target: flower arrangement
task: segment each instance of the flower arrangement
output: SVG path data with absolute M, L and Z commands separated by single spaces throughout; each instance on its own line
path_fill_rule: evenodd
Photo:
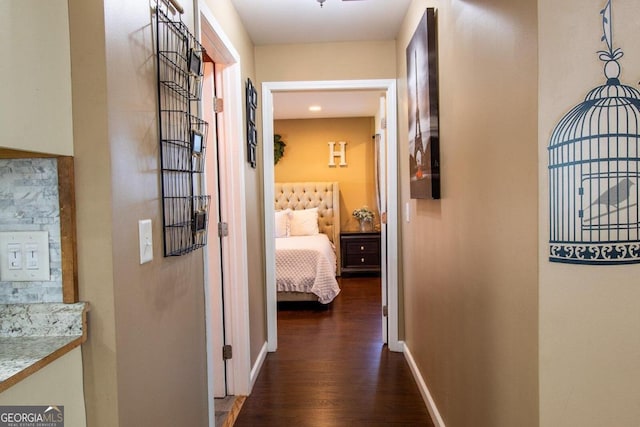
M 362 208 L 356 209 L 352 212 L 352 215 L 356 218 L 361 221 L 372 221 L 374 216 L 374 215 L 373 211 L 368 208 L 367 206 L 363 206 Z

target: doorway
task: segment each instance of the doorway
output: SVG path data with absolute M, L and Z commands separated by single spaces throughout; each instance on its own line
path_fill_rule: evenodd
M 396 84 L 394 79 L 378 80 L 310 81 L 276 82 L 262 82 L 263 153 L 264 175 L 265 247 L 266 279 L 267 344 L 269 352 L 277 351 L 277 305 L 275 281 L 275 241 L 270 237 L 274 235 L 274 168 L 273 149 L 274 93 L 280 92 L 375 90 L 385 92 L 387 140 L 386 147 L 386 188 L 388 188 L 386 224 L 381 224 L 382 243 L 386 248 L 386 253 L 381 262 L 383 271 L 382 290 L 383 299 L 386 295 L 386 310 L 381 306 L 381 312 L 388 314 L 382 317 L 383 329 L 387 331 L 386 341 L 390 350 L 400 352 L 404 349 L 398 338 L 398 244 L 397 238 L 398 214 L 396 193 L 397 185 L 397 130 L 396 107 Z
M 212 145 L 206 161 L 206 176 L 212 180 L 207 191 L 219 200 L 219 210 L 211 206 L 208 227 L 210 231 L 208 245 L 203 253 L 205 268 L 205 294 L 207 357 L 209 401 L 209 417 L 211 425 L 215 425 L 214 396 L 222 394 L 248 396 L 251 386 L 250 377 L 249 312 L 247 268 L 245 198 L 235 196 L 241 194 L 244 183 L 244 158 L 241 147 L 233 142 L 242 139 L 243 132 L 241 67 L 240 56 L 204 2 L 199 0 L 196 28 L 209 59 L 215 63 L 215 72 L 211 69 L 208 76 L 210 86 L 215 79 L 216 97 L 224 99 L 224 109 L 214 114 L 213 90 L 209 90 L 201 105 L 202 114 L 210 124 L 209 132 L 217 135 L 217 144 Z M 232 346 L 232 358 L 224 361 L 226 372 L 220 364 L 221 346 L 227 344 Z M 219 237 L 219 223 L 227 223 L 228 235 Z M 224 315 L 220 315 L 224 306 Z M 219 238 L 224 240 L 221 244 Z

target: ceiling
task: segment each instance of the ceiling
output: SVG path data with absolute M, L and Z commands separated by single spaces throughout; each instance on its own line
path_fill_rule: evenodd
M 326 0 L 321 7 L 317 0 L 231 0 L 245 27 L 255 45 L 349 41 L 380 40 L 394 40 L 410 4 L 411 0 Z
M 273 96 L 274 114 L 274 119 L 302 119 L 348 117 L 374 117 L 377 111 L 380 97 L 385 92 L 379 91 L 345 91 L 330 91 L 314 92 L 310 91 L 288 92 L 274 92 Z M 309 106 L 316 105 L 323 107 L 321 111 L 309 111 Z
M 394 40 L 412 0 L 325 0 L 322 8 L 317 0 L 232 0 L 246 29 L 255 45 L 306 43 L 315 43 L 376 40 Z M 341 117 L 373 117 L 378 107 L 380 92 L 368 91 L 328 91 L 324 92 L 274 92 L 274 119 L 286 119 Z M 310 112 L 307 108 L 311 105 L 320 105 L 323 109 L 318 112 Z

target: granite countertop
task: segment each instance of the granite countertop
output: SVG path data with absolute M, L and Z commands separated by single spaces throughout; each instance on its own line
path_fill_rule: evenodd
M 61 303 L 41 303 L 39 304 L 10 304 L 0 305 L 0 392 L 5 390 L 22 379 L 79 345 L 86 340 L 86 313 L 88 309 L 88 303 L 65 304 Z

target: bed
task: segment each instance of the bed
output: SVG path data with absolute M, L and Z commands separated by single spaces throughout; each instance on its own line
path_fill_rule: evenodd
M 275 183 L 275 196 L 276 284 L 278 301 L 318 301 L 323 304 L 328 304 L 341 291 L 335 277 L 340 274 L 340 241 L 339 186 L 337 182 L 292 182 L 292 183 Z

